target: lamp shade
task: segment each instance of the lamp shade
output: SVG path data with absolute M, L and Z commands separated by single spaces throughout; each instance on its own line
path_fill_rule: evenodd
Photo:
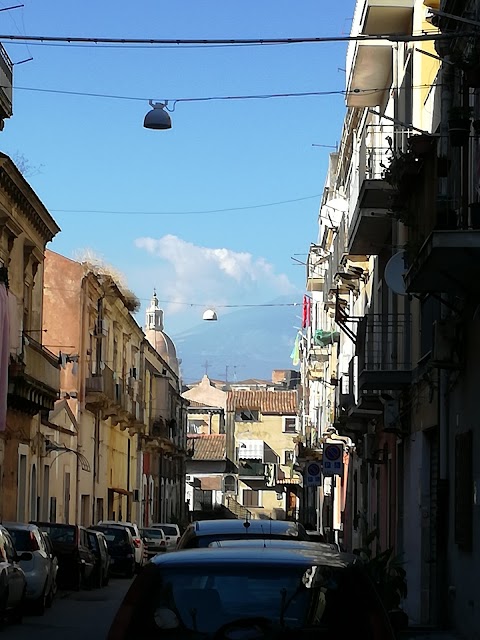
M 216 312 L 212 309 L 207 309 L 203 314 L 203 320 L 208 321 L 217 321 L 218 319 Z
M 170 129 L 172 126 L 170 115 L 168 113 L 165 109 L 166 104 L 162 103 L 156 103 L 150 102 L 152 108 L 146 115 L 144 121 L 144 127 L 150 129 L 163 130 Z

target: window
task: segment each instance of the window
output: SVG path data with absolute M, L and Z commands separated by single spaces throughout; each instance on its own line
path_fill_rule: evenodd
M 50 500 L 50 504 L 49 519 L 48 517 L 49 522 L 54 522 L 56 521 L 57 513 L 57 501 L 56 497 L 51 497 Z
M 243 490 L 243 506 L 248 507 L 257 507 L 261 506 L 260 503 L 260 492 L 256 490 Z
M 287 465 L 293 464 L 294 458 L 294 451 L 292 450 L 285 450 L 284 453 L 284 464 Z
M 224 477 L 224 491 L 227 492 L 231 492 L 236 493 L 236 481 L 235 476 L 232 475 L 228 475 Z
M 259 420 L 259 410 L 242 409 L 238 409 L 235 413 L 235 422 L 242 422 L 247 421 L 258 422 Z
M 287 433 L 296 433 L 297 429 L 297 421 L 296 417 L 285 417 L 284 420 L 284 432 Z

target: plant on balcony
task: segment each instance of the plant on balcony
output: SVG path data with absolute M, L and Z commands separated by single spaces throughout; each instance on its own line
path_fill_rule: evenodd
M 472 108 L 468 106 L 455 106 L 450 109 L 448 119 L 448 125 L 450 142 L 452 146 L 457 147 L 464 146 L 468 141 L 470 133 L 472 114 Z
M 410 149 L 406 151 L 392 151 L 393 155 L 388 166 L 381 164 L 384 169 L 383 178 L 391 185 L 398 190 L 401 190 L 404 185 L 405 187 L 405 179 L 419 174 L 423 164 L 415 154 Z
M 407 143 L 409 148 L 416 157 L 424 157 L 430 154 L 437 140 L 434 136 L 426 134 L 420 134 L 418 135 L 414 135 L 409 138 Z

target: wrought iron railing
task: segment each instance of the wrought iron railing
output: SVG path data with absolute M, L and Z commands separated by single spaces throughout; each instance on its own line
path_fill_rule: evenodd
M 387 371 L 410 370 L 412 366 L 411 357 L 411 314 L 371 314 L 359 319 L 356 344 L 358 359 L 358 370 L 380 370 Z

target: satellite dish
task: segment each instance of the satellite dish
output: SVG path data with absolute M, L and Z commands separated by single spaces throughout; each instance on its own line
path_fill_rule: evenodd
M 387 285 L 393 292 L 399 295 L 407 295 L 404 277 L 407 271 L 407 268 L 405 263 L 406 253 L 403 249 L 391 257 L 387 263 L 384 273 L 384 278 Z

